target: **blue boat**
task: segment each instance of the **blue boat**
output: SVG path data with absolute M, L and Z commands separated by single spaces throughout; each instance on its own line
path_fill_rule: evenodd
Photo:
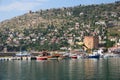
M 100 58 L 100 55 L 98 54 L 96 55 L 89 55 L 88 58 Z
M 98 50 L 94 50 L 93 53 L 88 55 L 88 58 L 100 58 L 100 53 L 99 55 Z

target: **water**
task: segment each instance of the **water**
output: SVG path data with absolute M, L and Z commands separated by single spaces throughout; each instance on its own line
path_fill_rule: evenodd
M 100 60 L 94 59 L 89 59 L 69 60 L 63 60 L 57 61 L 59 60 L 40 61 L 0 61 L 0 80 L 120 80 L 120 58 L 111 58 L 107 59 L 98 59 Z

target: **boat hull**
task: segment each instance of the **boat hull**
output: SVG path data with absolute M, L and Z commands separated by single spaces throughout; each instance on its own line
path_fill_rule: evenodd
M 90 55 L 92 56 L 88 56 L 88 58 L 100 58 L 100 55 Z
M 37 57 L 37 60 L 47 60 L 47 57 Z
M 77 59 L 77 56 L 71 56 L 72 59 Z

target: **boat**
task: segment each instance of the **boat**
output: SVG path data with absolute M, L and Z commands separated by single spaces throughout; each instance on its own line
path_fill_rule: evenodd
M 91 58 L 98 58 L 96 59 L 100 58 L 100 55 L 97 50 L 95 50 L 91 53 L 93 54 L 88 54 L 88 56 L 86 57 Z
M 38 60 L 47 60 L 47 57 L 45 56 L 39 56 L 35 58 Z
M 77 59 L 77 54 L 70 54 L 70 58 L 75 59 Z
M 100 58 L 100 55 L 98 54 L 94 55 L 94 54 L 90 55 L 89 54 L 88 58 Z
M 51 60 L 58 60 L 58 58 L 62 55 L 58 53 L 53 53 L 53 54 L 48 56 L 48 59 Z
M 56 56 L 48 56 L 46 57 L 50 60 L 57 60 L 59 58 Z
M 77 56 L 71 56 L 72 59 L 77 59 Z
M 58 59 L 71 59 L 71 57 L 62 55 L 63 56 L 58 57 Z
M 103 58 L 107 58 L 116 57 L 120 57 L 120 54 L 109 53 L 105 53 L 103 57 Z
M 44 51 L 41 53 L 39 53 L 41 54 L 37 56 L 36 59 L 37 60 L 47 60 L 49 55 L 50 54 Z

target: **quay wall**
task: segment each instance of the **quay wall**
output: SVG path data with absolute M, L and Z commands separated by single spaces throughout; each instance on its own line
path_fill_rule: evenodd
M 15 56 L 18 52 L 0 52 L 0 57 L 7 57 L 10 56 L 8 57 L 12 56 L 11 57 Z M 37 56 L 41 53 L 37 52 L 32 52 L 31 55 L 36 56 Z

